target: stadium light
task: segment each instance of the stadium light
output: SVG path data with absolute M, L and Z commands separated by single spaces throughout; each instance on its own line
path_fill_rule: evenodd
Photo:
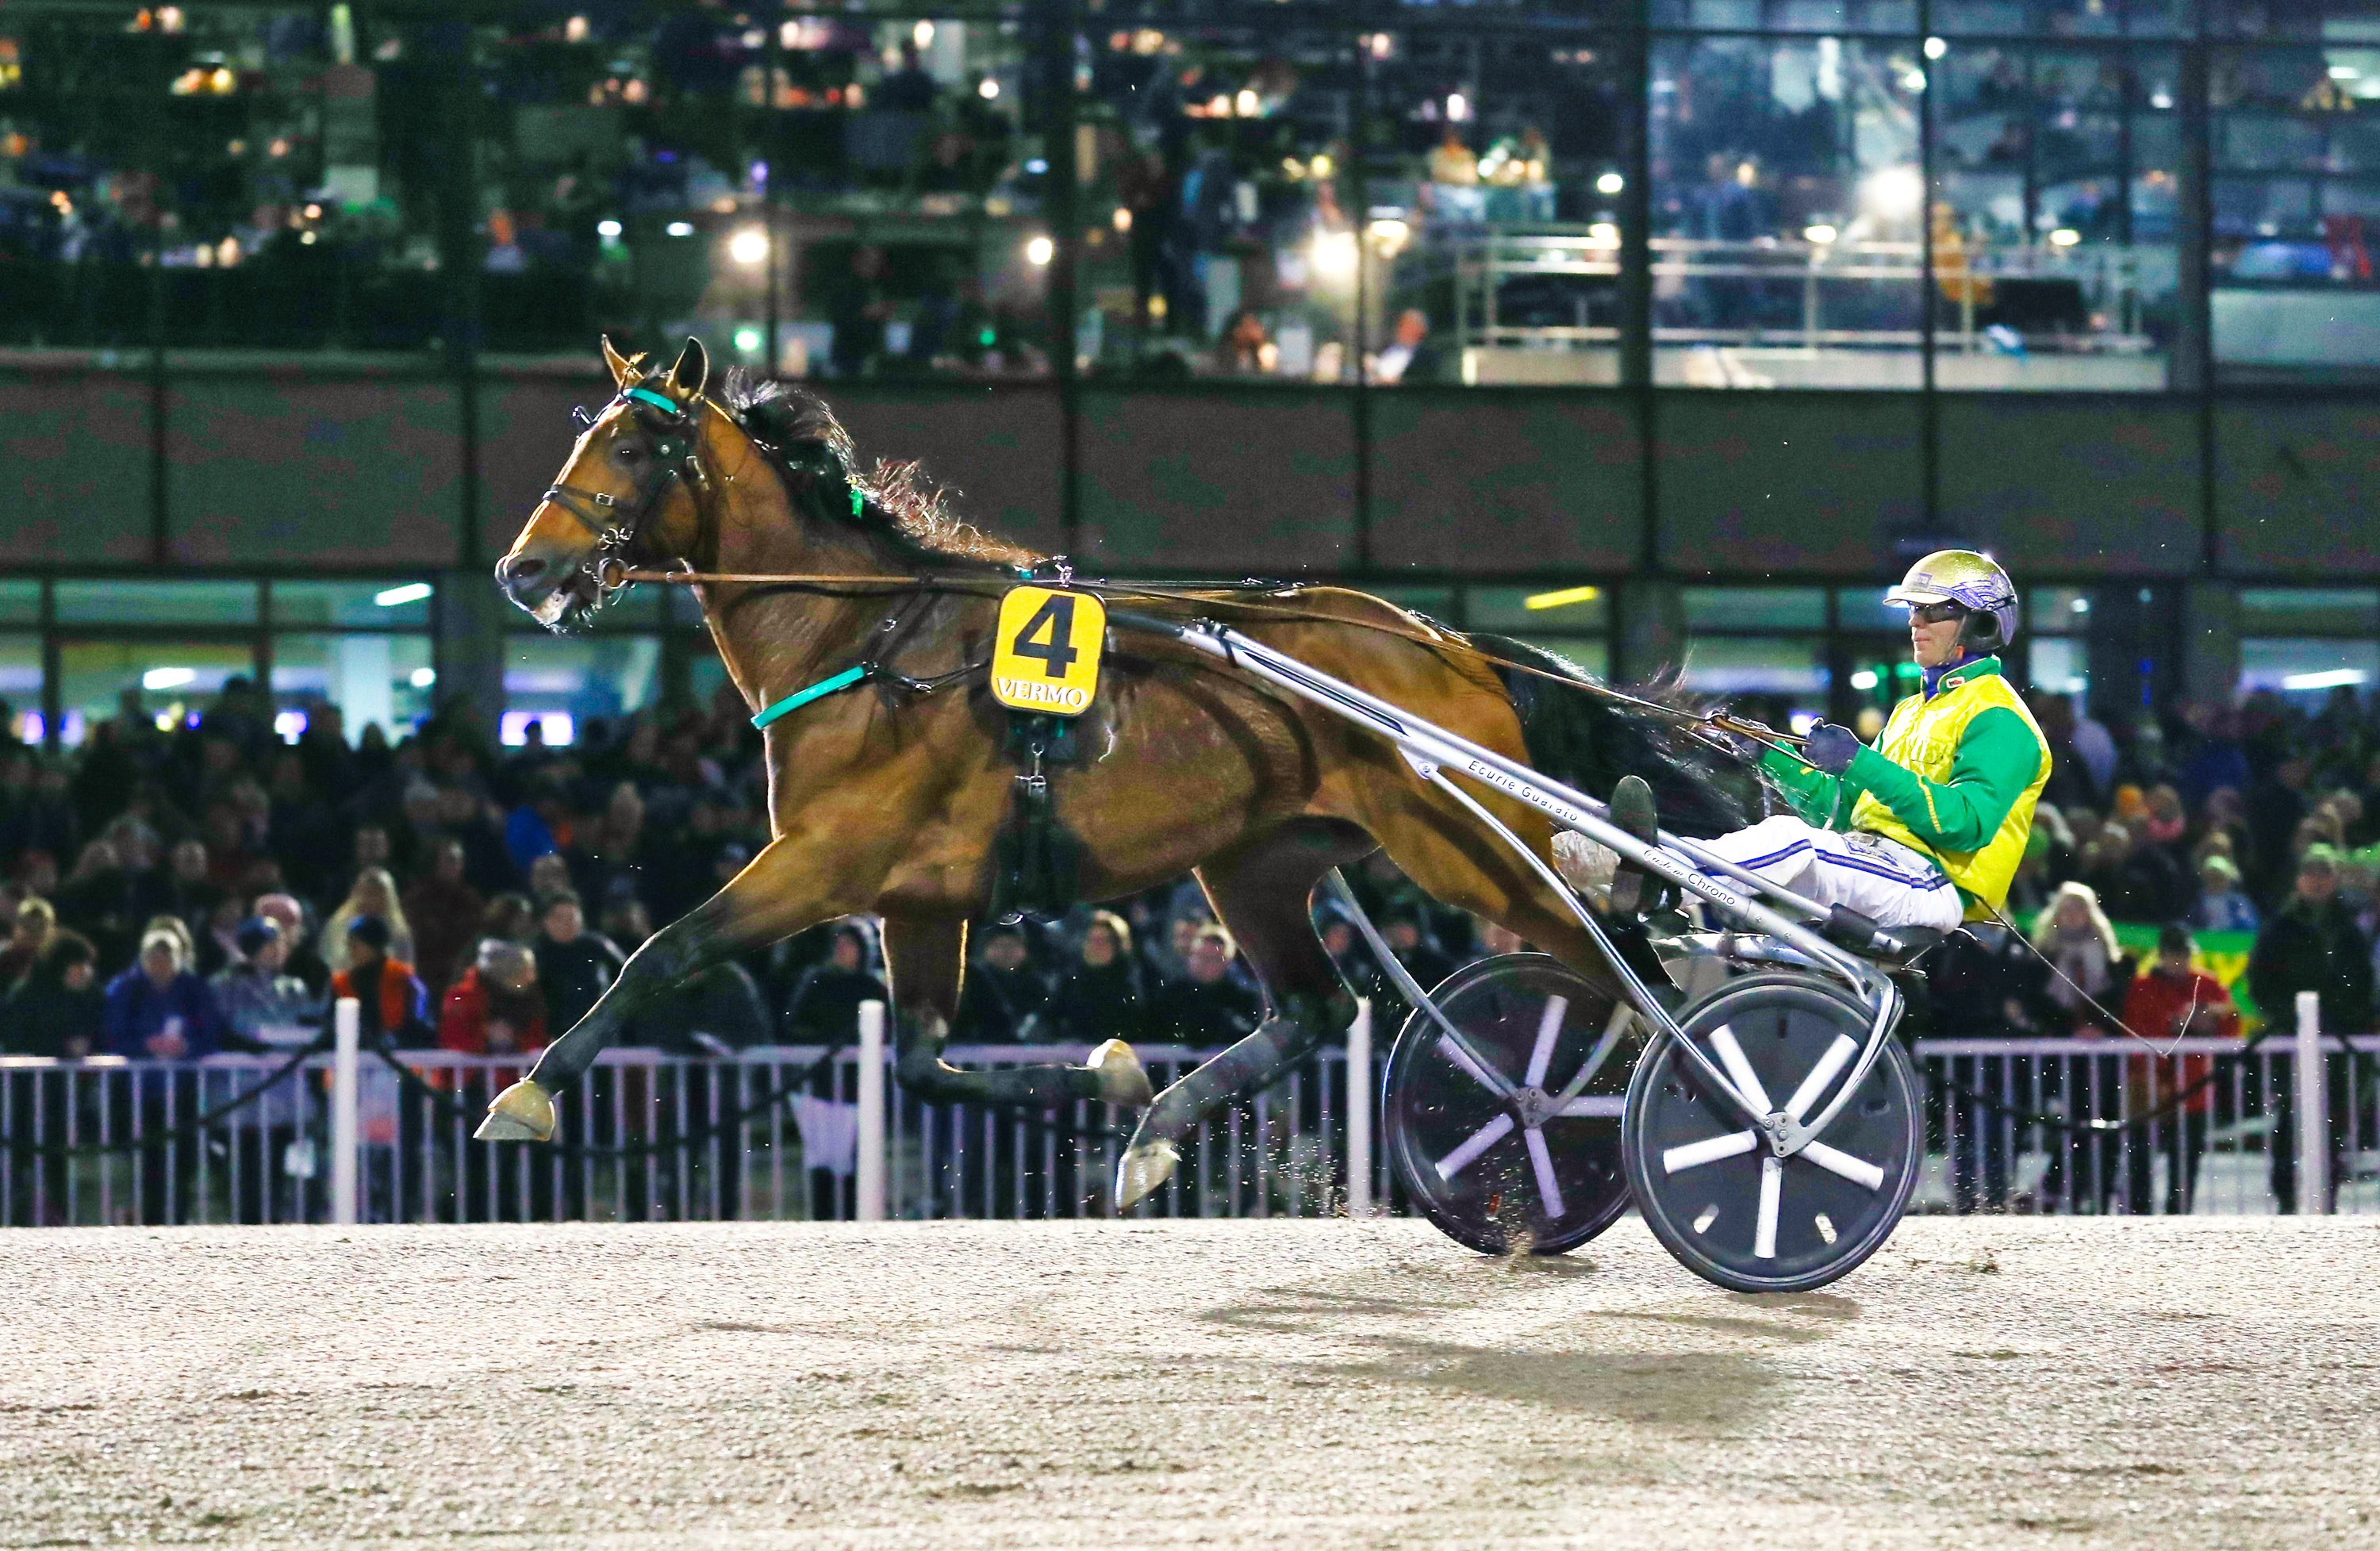
M 163 667 L 147 671 L 142 677 L 143 689 L 156 691 L 185 686 L 194 682 L 197 676 L 195 670 L 180 667 Z
M 768 234 L 761 228 L 756 226 L 740 229 L 732 236 L 728 245 L 730 257 L 737 263 L 748 267 L 757 267 L 766 261 L 770 248 Z
M 1025 255 L 1028 262 L 1037 267 L 1045 267 L 1050 263 L 1054 256 L 1054 242 L 1048 235 L 1037 235 L 1028 239 L 1025 247 Z
M 437 675 L 434 668 L 425 666 L 413 671 L 408 678 L 408 682 L 414 689 L 428 689 L 435 684 Z
M 695 235 L 695 229 L 692 224 L 682 221 L 669 223 L 665 228 L 666 235 L 673 237 L 687 237 Z
M 2367 675 L 2363 671 L 2356 669 L 2340 669 L 2284 676 L 2281 682 L 2282 688 L 2291 690 L 2312 690 L 2359 685 L 2366 682 Z
M 1615 171 L 1603 173 L 1597 180 L 1595 186 L 1598 193 L 1606 195 L 1617 195 L 1625 188 L 1625 180 L 1622 175 Z
M 429 599 L 433 591 L 431 585 L 425 582 L 405 583 L 374 594 L 373 601 L 376 605 L 385 608 L 395 607 Z

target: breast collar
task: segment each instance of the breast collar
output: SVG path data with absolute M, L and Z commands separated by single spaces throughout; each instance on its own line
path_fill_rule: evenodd
M 542 499 L 566 511 L 596 538 L 596 552 L 587 565 L 601 588 L 605 587 L 602 571 L 607 563 L 617 563 L 638 539 L 671 483 L 681 479 L 691 488 L 704 483 L 697 458 L 690 407 L 683 407 L 666 396 L 639 386 L 624 387 L 603 411 L 591 415 L 580 407 L 573 415 L 589 428 L 614 406 L 625 406 L 647 438 L 652 454 L 649 472 L 638 480 L 625 509 L 613 494 L 558 483 L 547 489 Z

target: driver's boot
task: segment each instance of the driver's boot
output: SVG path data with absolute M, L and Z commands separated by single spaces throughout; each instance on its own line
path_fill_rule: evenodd
M 1609 822 L 1648 846 L 1658 843 L 1658 808 L 1651 788 L 1641 777 L 1626 775 L 1616 784 L 1607 807 Z M 1665 880 L 1621 858 L 1616 869 L 1609 891 L 1612 914 L 1623 916 L 1638 916 L 1660 908 Z

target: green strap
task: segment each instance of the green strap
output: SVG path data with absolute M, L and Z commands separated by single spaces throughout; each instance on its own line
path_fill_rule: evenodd
M 674 416 L 681 413 L 679 406 L 665 396 L 639 387 L 633 387 L 624 390 L 623 396 L 650 404 Z
M 868 665 L 861 663 L 774 702 L 751 718 L 751 724 L 758 729 L 764 729 L 775 721 L 809 703 L 856 683 L 868 676 Z

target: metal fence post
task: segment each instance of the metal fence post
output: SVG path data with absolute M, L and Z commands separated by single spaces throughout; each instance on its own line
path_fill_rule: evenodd
M 882 1001 L 869 1000 L 860 1003 L 857 1012 L 858 1038 L 857 1108 L 855 1177 L 857 1221 L 882 1221 L 886 1215 L 885 1125 L 885 1036 L 886 1006 Z
M 2318 992 L 2302 990 L 2295 997 L 2297 1012 L 2295 1077 L 2299 1158 L 2297 1201 L 2299 1215 L 2324 1215 L 2329 1211 L 2329 1154 L 2325 1064 L 2321 1044 Z
M 338 1000 L 334 1012 L 334 1038 L 331 1114 L 331 1213 L 335 1225 L 354 1225 L 358 1219 L 358 1079 L 359 1001 L 352 997 Z
M 1347 1141 L 1347 1213 L 1353 1218 L 1373 1215 L 1372 1184 L 1371 1048 L 1372 1005 L 1370 998 L 1358 998 L 1356 1016 L 1347 1030 L 1344 1100 Z

